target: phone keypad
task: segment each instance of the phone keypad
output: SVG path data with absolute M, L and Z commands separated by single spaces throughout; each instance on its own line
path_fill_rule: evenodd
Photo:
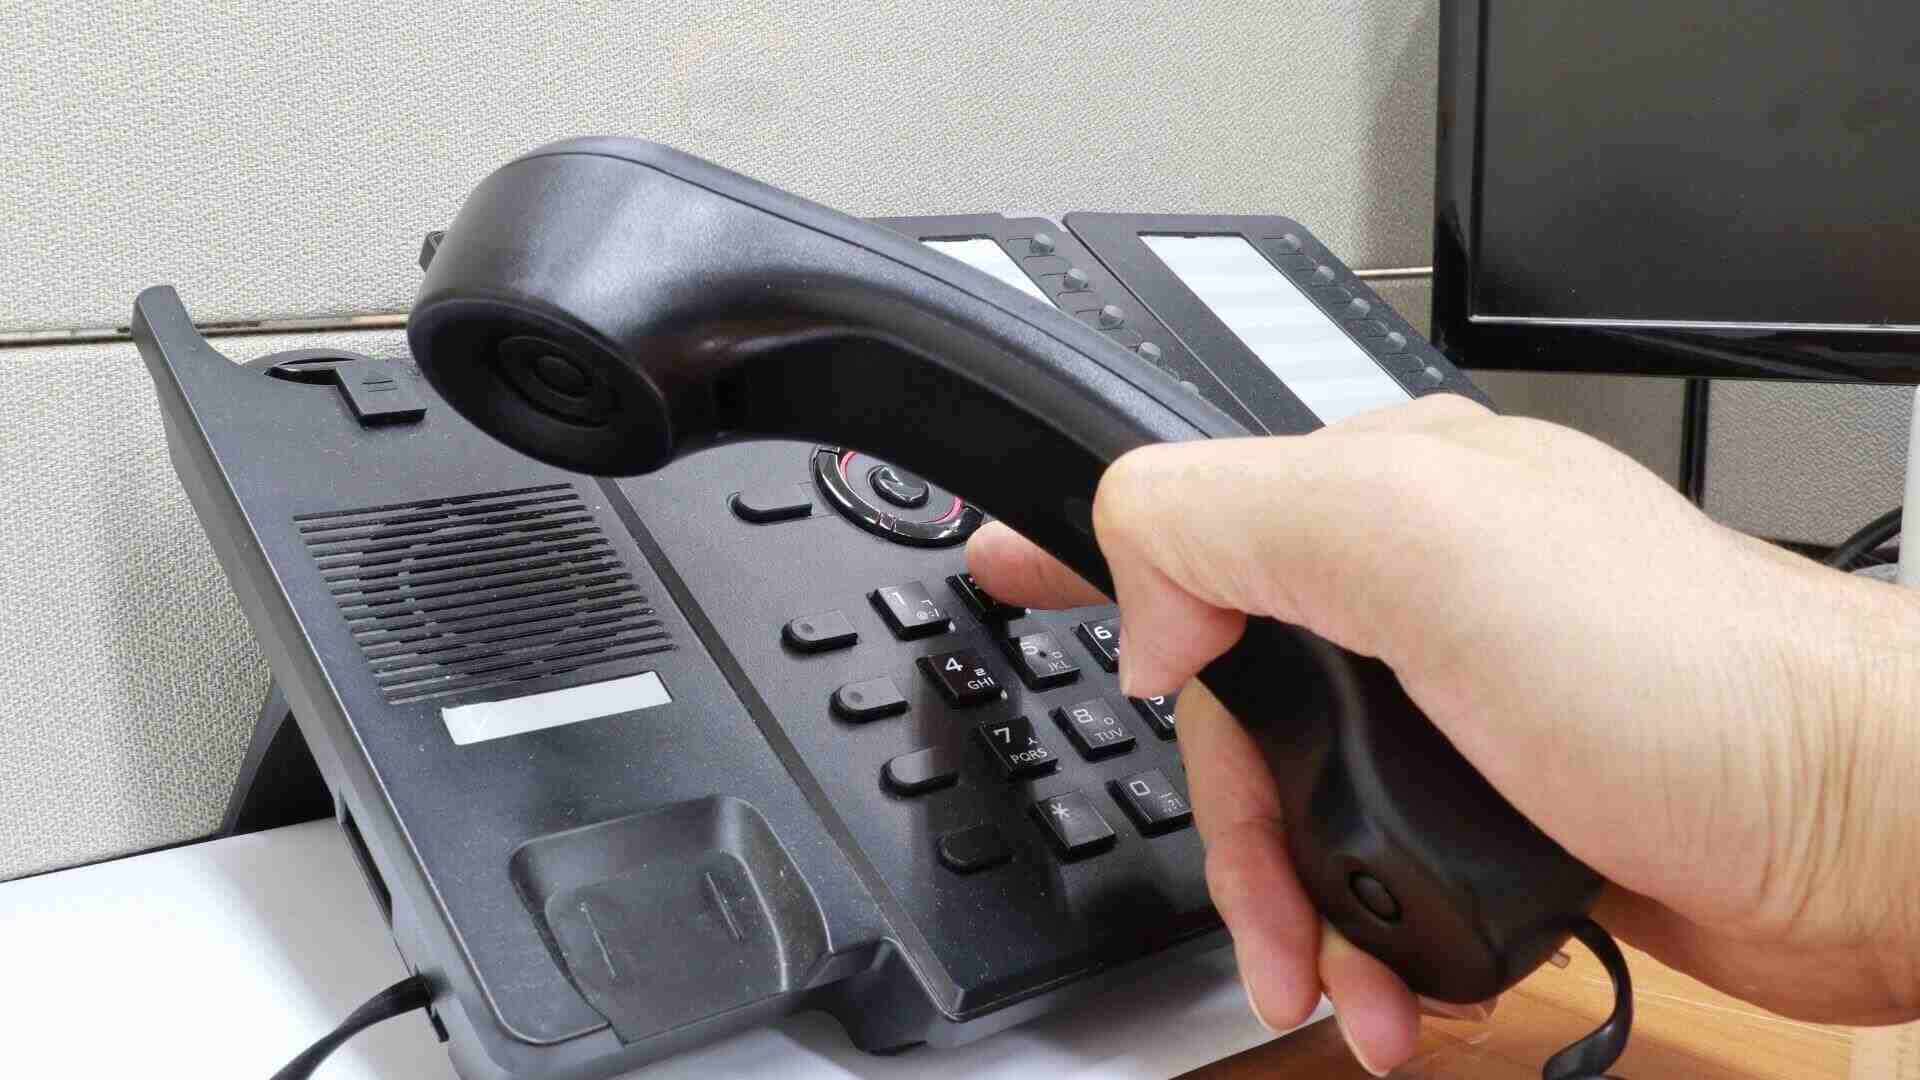
M 1124 753 L 1135 746 L 1135 738 L 1120 719 L 1117 711 L 1105 698 L 1093 698 L 1053 710 L 1053 717 L 1082 755 L 1090 759 Z
M 850 737 L 903 741 L 876 765 L 878 787 L 890 801 L 984 810 L 977 793 L 1047 778 L 1080 786 L 1075 791 L 1021 799 L 1029 824 L 1058 858 L 1073 862 L 1114 849 L 1119 839 L 1110 820 L 1116 808 L 1149 838 L 1176 831 L 1192 821 L 1183 792 L 1168 778 L 1178 767 L 1104 767 L 1108 761 L 1138 755 L 1134 715 L 1160 738 L 1174 737 L 1173 698 L 1129 699 L 1097 692 L 1112 683 L 1098 683 L 1076 698 L 1052 693 L 1086 680 L 1090 671 L 1118 668 L 1119 616 L 1062 622 L 997 601 L 964 572 L 944 578 L 952 593 L 937 598 L 921 580 L 875 587 L 864 596 L 890 634 L 862 638 L 850 607 L 795 619 L 782 635 L 790 649 L 801 652 L 844 651 L 852 678 L 829 695 L 830 711 Z M 1000 865 L 1022 846 L 1004 819 L 989 812 L 973 826 L 928 835 L 929 854 L 955 874 L 971 874 Z M 951 634 L 955 646 L 910 659 L 932 688 L 923 692 L 868 666 L 898 647 L 888 640 L 909 641 Z M 955 730 L 941 720 L 949 709 L 978 710 L 976 719 Z M 869 720 L 905 717 L 872 727 L 876 735 L 855 735 Z M 1062 758 L 1061 738 L 1078 752 Z M 1003 673 L 1009 664 L 1019 678 L 1008 684 Z M 965 613 L 961 622 L 950 615 L 956 603 Z M 1073 771 L 1101 766 L 1093 777 Z
M 1077 629 L 1078 636 L 1103 669 L 1108 672 L 1115 672 L 1118 668 L 1120 649 L 1119 637 L 1120 620 L 1117 616 L 1107 619 L 1082 623 Z
M 1018 779 L 1052 772 L 1059 764 L 1058 756 L 1041 741 L 1031 720 L 1023 716 L 985 721 L 975 729 L 979 738 L 1003 769 L 1008 779 Z
M 1075 859 L 1098 853 L 1113 845 L 1118 837 L 1086 794 L 1076 791 L 1038 801 L 1034 806 L 1034 811 L 1060 855 L 1067 859 Z
M 912 640 L 948 632 L 953 627 L 945 611 L 934 600 L 923 583 L 916 581 L 898 585 L 885 586 L 868 595 L 870 600 L 897 637 L 903 640 Z
M 1080 669 L 1068 656 L 1052 632 L 1038 631 L 1006 639 L 1004 647 L 1016 666 L 1024 682 L 1034 690 L 1050 689 L 1073 682 L 1079 677 Z
M 1000 699 L 1005 694 L 992 671 L 978 652 L 971 650 L 958 650 L 922 657 L 918 662 L 922 670 L 950 702 L 956 705 L 977 705 Z

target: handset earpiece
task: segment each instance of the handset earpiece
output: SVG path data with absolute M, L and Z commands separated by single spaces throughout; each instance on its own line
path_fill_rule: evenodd
M 431 261 L 408 327 L 413 353 L 430 381 L 460 413 L 514 447 L 554 464 L 596 474 L 639 474 L 721 440 L 785 436 L 858 446 L 964 494 L 1104 589 L 1111 581 L 1090 527 L 1091 502 L 1103 469 L 1128 450 L 1154 442 L 1247 435 L 1247 431 L 1144 362 L 1069 316 L 904 238 L 664 147 L 627 139 L 583 139 L 551 145 L 500 168 L 474 190 Z M 1498 994 L 1550 956 L 1586 913 L 1600 880 L 1517 813 L 1421 714 L 1383 663 L 1354 655 L 1298 628 L 1255 618 L 1238 644 L 1202 674 L 1202 681 L 1257 738 L 1283 792 L 1293 862 L 1319 910 L 1352 941 L 1387 962 L 1417 993 L 1469 1003 Z

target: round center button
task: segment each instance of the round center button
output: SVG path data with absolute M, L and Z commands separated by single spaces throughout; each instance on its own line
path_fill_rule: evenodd
M 868 473 L 868 479 L 875 492 L 888 502 L 904 508 L 916 508 L 927 504 L 930 494 L 930 486 L 917 476 L 895 466 L 882 464 L 875 467 Z

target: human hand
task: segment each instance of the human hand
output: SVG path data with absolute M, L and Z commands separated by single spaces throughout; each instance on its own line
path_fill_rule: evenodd
M 1122 613 L 1121 685 L 1131 697 L 1180 692 L 1181 744 L 1214 903 L 1229 927 L 1253 1009 L 1270 1028 L 1301 1023 L 1325 991 L 1361 1064 L 1381 1075 L 1413 1053 L 1422 1005 L 1387 968 L 1321 923 L 1288 863 L 1275 783 L 1249 735 L 1191 677 L 1238 639 L 1247 612 L 1271 616 L 1388 663 L 1431 720 L 1519 811 L 1611 882 L 1594 915 L 1619 937 L 1727 992 L 1800 1019 L 1885 1024 L 1920 1015 L 1920 703 L 1920 595 L 1844 575 L 1717 525 L 1632 460 L 1581 434 L 1537 421 L 1499 417 L 1459 397 L 1435 396 L 1301 436 L 1158 445 L 1129 453 L 1105 473 L 1093 517 Z M 969 567 L 986 590 L 1008 603 L 1055 608 L 1103 601 L 1093 588 L 1004 526 L 989 524 L 969 544 Z

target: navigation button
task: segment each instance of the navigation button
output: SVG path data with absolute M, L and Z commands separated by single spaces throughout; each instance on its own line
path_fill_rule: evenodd
M 915 508 L 925 505 L 929 500 L 930 487 L 925 481 L 913 474 L 895 466 L 882 464 L 869 471 L 868 479 L 877 494 L 887 501 L 903 508 Z

